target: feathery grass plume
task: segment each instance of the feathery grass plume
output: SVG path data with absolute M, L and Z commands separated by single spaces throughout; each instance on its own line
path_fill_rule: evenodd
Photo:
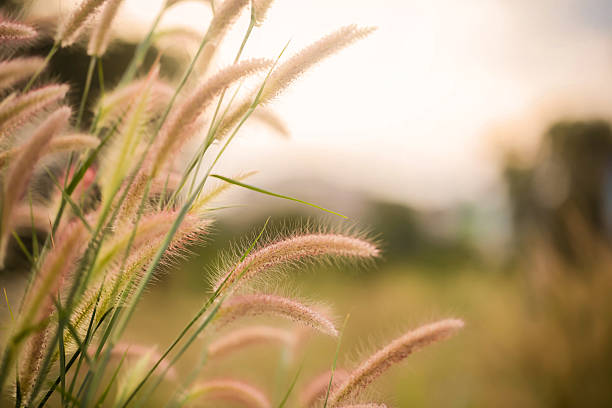
M 239 17 L 242 11 L 250 1 L 248 0 L 224 0 L 218 7 L 214 7 L 214 15 L 205 35 L 205 43 L 199 58 L 198 64 L 198 70 L 203 74 L 207 73 L 208 69 L 220 43 L 221 43 L 226 34 Z
M 338 332 L 332 321 L 321 313 L 312 308 L 292 299 L 275 295 L 267 294 L 252 294 L 246 295 L 233 296 L 224 302 L 217 313 L 216 320 L 219 326 L 223 326 L 237 319 L 248 316 L 271 315 L 280 316 L 334 337 L 338 336 Z
M 63 136 L 58 136 L 51 141 L 50 148 L 51 153 L 55 153 L 67 151 L 75 151 L 95 148 L 99 145 L 100 141 L 98 138 L 89 134 L 81 133 L 76 133 Z
M 300 406 L 307 408 L 313 406 L 326 395 L 329 385 L 330 379 L 332 374 L 330 370 L 328 370 L 316 376 L 304 386 L 299 396 Z M 336 369 L 333 374 L 332 389 L 347 379 L 349 374 L 346 370 L 340 369 Z
M 373 32 L 376 28 L 370 27 L 361 28 L 355 25 L 348 25 L 328 35 L 311 45 L 305 48 L 282 64 L 271 74 L 268 82 L 263 90 L 262 101 L 269 101 L 277 96 L 290 85 L 300 76 L 309 69 L 324 59 L 336 53 L 342 49 L 363 38 Z
M 103 4 L 109 0 L 82 0 L 80 4 L 75 8 L 68 18 L 62 22 L 58 29 L 55 40 L 63 47 L 67 47 L 73 44 L 78 38 L 83 29 L 88 22 L 100 9 Z
M 435 342 L 447 339 L 464 326 L 464 321 L 457 319 L 447 319 L 425 325 L 411 331 L 396 339 L 372 355 L 350 374 L 349 378 L 333 391 L 329 398 L 330 406 L 336 407 L 361 393 L 375 380 L 392 366 L 400 362 L 416 351 Z
M 137 241 L 131 251 L 123 269 L 121 269 L 121 262 L 106 262 L 108 272 L 105 278 L 104 287 L 97 310 L 97 315 L 101 316 L 113 307 L 118 304 L 120 294 L 134 284 L 139 282 L 143 272 L 149 265 L 153 256 L 165 238 L 166 230 L 163 234 L 155 235 L 150 232 L 146 234 L 146 239 L 140 240 L 136 234 Z M 180 257 L 186 246 L 201 242 L 212 221 L 189 213 L 184 219 L 174 237 L 170 246 L 164 255 L 163 263 L 169 263 L 172 258 Z M 78 330 L 86 331 L 89 317 L 95 305 L 101 283 L 99 278 L 98 285 L 94 285 L 82 298 L 75 310 L 72 321 L 73 325 Z M 170 213 L 166 213 L 162 216 L 155 214 L 147 215 L 139 222 L 144 225 L 152 224 L 156 221 L 160 221 L 160 217 L 173 221 L 178 213 L 175 211 Z M 126 234 L 121 238 L 114 238 L 119 241 L 130 238 Z M 154 226 L 144 228 L 154 230 Z M 115 251 L 118 255 L 122 255 L 121 251 Z M 162 224 L 167 225 L 166 220 Z M 108 253 L 113 252 L 107 249 Z
M 102 200 L 106 202 L 112 199 L 114 194 L 123 182 L 126 176 L 132 168 L 135 162 L 131 159 L 137 151 L 146 129 L 145 125 L 147 124 L 150 118 L 151 92 L 151 85 L 158 75 L 159 71 L 159 66 L 155 66 L 150 72 L 146 81 L 141 84 L 141 88 L 126 117 L 122 123 L 120 132 L 111 142 L 105 153 L 103 162 L 101 164 L 99 175 L 102 193 Z
M 92 278 L 96 278 L 112 261 L 123 256 L 125 250 L 134 234 L 131 250 L 134 253 L 138 253 L 142 247 L 163 238 L 172 225 L 176 217 L 176 213 L 172 211 L 164 211 L 157 213 L 145 215 L 136 228 L 136 232 L 134 233 L 134 225 L 130 223 L 122 226 L 119 230 L 114 233 L 111 239 L 107 240 L 103 245 L 97 258 L 95 267 L 92 272 Z
M 373 32 L 376 28 L 370 27 L 361 28 L 355 25 L 348 25 L 322 38 L 318 41 L 303 49 L 276 68 L 269 78 L 260 97 L 260 104 L 266 104 L 278 96 L 300 76 L 326 58 L 336 53 Z M 216 135 L 218 139 L 222 138 L 234 127 L 247 111 L 254 96 L 240 102 L 224 119 L 220 125 Z
M 252 11 L 255 21 L 255 26 L 261 26 L 265 19 L 266 15 L 274 0 L 252 0 Z
M 338 257 L 368 259 L 379 256 L 380 252 L 376 246 L 368 241 L 350 236 L 335 234 L 314 233 L 314 234 L 296 235 L 264 246 L 253 252 L 233 268 L 218 276 L 214 284 L 215 291 L 227 279 L 226 287 L 230 287 L 239 280 L 243 282 L 249 281 L 261 274 L 278 266 L 302 260 L 323 257 Z
M 152 114 L 159 112 L 166 107 L 174 92 L 174 88 L 168 84 L 156 77 L 151 79 L 147 77 L 142 79 L 136 80 L 126 85 L 105 93 L 95 106 L 93 111 L 98 112 L 98 127 L 104 127 L 109 126 L 123 117 L 130 109 L 135 100 L 141 92 L 143 88 L 143 84 L 150 80 L 150 110 Z
M 12 131 L 41 111 L 64 98 L 69 89 L 68 85 L 60 84 L 48 85 L 21 95 L 11 94 L 0 103 L 0 142 L 6 139 Z
M 36 165 L 39 160 L 47 150 L 53 136 L 60 132 L 67 126 L 71 111 L 69 107 L 63 107 L 51 114 L 36 130 L 30 139 L 24 146 L 7 171 L 4 185 L 2 211 L 0 230 L 0 268 L 3 268 L 7 244 L 13 227 L 12 222 L 12 212 L 25 192 Z
M 252 385 L 242 381 L 231 379 L 215 379 L 202 382 L 193 387 L 184 397 L 183 402 L 187 403 L 202 397 L 209 399 L 215 399 L 229 401 L 235 401 L 241 403 L 250 408 L 270 408 L 271 404 L 266 395 L 260 390 Z
M 280 135 L 286 138 L 290 138 L 290 131 L 287 125 L 281 117 L 274 111 L 268 107 L 264 105 L 265 106 L 259 106 L 253 113 L 252 118 L 261 122 L 269 127 Z
M 102 6 L 102 10 L 91 34 L 88 46 L 88 54 L 99 57 L 105 54 L 106 51 L 110 42 L 110 38 L 113 21 L 123 1 L 124 0 L 109 0 Z
M 86 134 L 75 133 L 68 135 L 55 137 L 50 143 L 49 149 L 43 154 L 51 154 L 69 151 L 75 151 L 89 149 L 97 147 L 100 142 L 97 137 Z M 7 165 L 13 158 L 17 156 L 22 149 L 23 146 L 18 146 L 0 153 L 0 169 Z
M 5 19 L 0 16 L 0 46 L 4 45 L 7 43 L 29 41 L 33 39 L 37 36 L 37 31 L 32 27 L 28 25 L 18 22 L 14 21 L 9 21 Z
M 6 61 L 0 62 L 0 90 L 7 89 L 28 78 L 44 68 L 45 62 L 43 58 L 37 57 L 25 57 L 23 58 L 16 58 Z
M 242 10 L 249 4 L 249 0 L 224 0 L 219 6 L 215 8 L 215 13 L 206 33 L 206 37 L 209 41 L 213 41 L 224 35 L 224 34 L 235 22 L 238 18 Z
M 75 265 L 88 241 L 88 231 L 80 220 L 75 220 L 59 231 L 54 240 L 55 244 L 47 254 L 36 277 L 31 290 L 26 298 L 22 315 L 16 334 L 43 323 L 43 329 L 29 338 L 28 346 L 20 359 L 21 367 L 20 379 L 23 393 L 27 396 L 30 390 L 31 382 L 39 372 L 41 360 L 45 354 L 47 330 L 45 321 L 50 318 L 54 310 L 54 299 L 59 296 L 59 292 L 66 278 L 73 270 Z
M 185 131 L 195 123 L 198 117 L 213 101 L 222 91 L 237 81 L 271 67 L 272 61 L 264 59 L 252 59 L 237 63 L 221 70 L 203 84 L 189 97 L 175 109 L 162 128 L 151 149 L 150 156 L 150 175 L 155 176 L 167 159 L 177 151 L 187 139 L 185 136 L 190 136 L 191 132 Z
M 363 404 L 359 404 L 345 405 L 339 408 L 386 408 L 388 407 L 384 404 L 374 403 L 367 403 Z
M 294 332 L 284 329 L 268 326 L 259 325 L 235 330 L 227 334 L 213 342 L 208 346 L 208 356 L 211 358 L 221 357 L 248 346 L 258 344 L 267 344 L 272 343 L 284 345 L 290 347 L 295 345 L 297 338 Z

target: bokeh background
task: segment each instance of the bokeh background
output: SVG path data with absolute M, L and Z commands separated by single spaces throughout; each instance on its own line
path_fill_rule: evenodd
M 467 328 L 455 339 L 415 355 L 380 381 L 375 396 L 397 407 L 612 407 L 612 162 L 612 3 L 607 0 L 388 0 L 380 1 L 344 0 L 276 0 L 265 25 L 255 30 L 245 50 L 245 56 L 276 56 L 289 40 L 288 52 L 293 52 L 342 25 L 354 23 L 379 27 L 371 37 L 336 56 L 305 76 L 273 106 L 292 132 L 289 140 L 276 137 L 264 127 L 248 126 L 236 141 L 218 171 L 229 176 L 241 171 L 258 170 L 248 183 L 322 205 L 349 216 L 349 225 L 368 232 L 381 241 L 385 256 L 373 266 L 319 266 L 291 276 L 281 285 L 332 305 L 340 321 L 350 312 L 339 363 L 347 367 L 402 330 L 448 315 L 464 318 Z M 216 229 L 204 248 L 193 248 L 195 258 L 165 270 L 146 296 L 127 338 L 165 347 L 203 301 L 209 288 L 206 275 L 223 250 L 261 227 L 269 215 L 278 230 L 302 223 L 348 225 L 295 204 L 236 189 L 222 199 Z M 121 70 L 127 57 L 162 5 L 162 0 L 127 0 L 115 30 L 121 40 L 103 60 L 109 78 Z M 234 372 L 257 381 L 262 375 L 278 377 L 275 395 L 279 398 L 296 362 L 278 366 L 279 351 L 261 348 L 206 368 L 212 372 Z M 163 29 L 186 28 L 202 33 L 211 17 L 210 3 L 203 1 L 179 2 L 163 19 Z M 78 47 L 60 53 L 53 63 L 54 75 L 81 87 L 88 59 Z M 332 340 L 312 338 L 301 353 L 308 360 L 302 381 L 330 366 L 336 345 Z M 43 25 L 76 3 L 64 0 L 34 0 L 26 17 Z M 245 14 L 227 38 L 215 63 L 220 66 L 231 62 L 249 21 Z M 166 61 L 167 76 L 193 53 L 196 43 L 179 41 L 158 45 L 173 57 Z M 17 279 L 3 272 L 2 281 L 19 297 Z M 51 44 L 39 43 L 32 51 L 45 54 Z M 21 4 L 5 0 L 3 5 L 16 11 Z

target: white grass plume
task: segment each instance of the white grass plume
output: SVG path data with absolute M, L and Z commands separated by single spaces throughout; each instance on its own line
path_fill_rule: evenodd
M 8 20 L 0 16 L 0 44 L 4 46 L 4 45 L 16 42 L 32 41 L 37 35 L 37 31 L 29 25 L 18 22 Z
M 256 120 L 264 124 L 277 133 L 285 138 L 289 138 L 291 134 L 290 130 L 285 122 L 276 112 L 265 105 L 262 105 L 255 109 L 252 116 L 253 120 Z
M 88 47 L 88 54 L 99 57 L 105 54 L 106 51 L 110 42 L 113 21 L 123 1 L 124 0 L 109 0 L 102 6 L 102 10 L 98 19 L 90 36 Z
M 449 338 L 465 325 L 460 319 L 447 319 L 422 326 L 406 333 L 376 352 L 355 369 L 345 381 L 331 393 L 329 401 L 331 407 L 338 407 L 364 391 L 369 385 L 392 366 L 402 361 L 415 351 L 438 341 Z
M 253 59 L 240 62 L 221 70 L 196 89 L 196 91 L 183 102 L 177 106 L 162 128 L 152 147 L 150 157 L 151 173 L 154 177 L 161 167 L 182 145 L 186 140 L 185 135 L 191 134 L 188 130 L 196 121 L 199 115 L 212 103 L 214 98 L 230 85 L 246 77 L 262 71 L 271 66 L 272 61 L 264 59 Z
M 45 65 L 44 59 L 39 57 L 25 57 L 21 58 L 14 58 L 6 61 L 0 62 L 0 91 L 9 88 L 27 79 L 43 69 Z
M 69 89 L 68 85 L 60 84 L 54 84 L 45 86 L 21 95 L 11 94 L 0 103 L 0 142 L 4 141 L 16 128 L 31 119 L 37 114 L 64 98 Z
M 252 12 L 255 22 L 255 26 L 261 26 L 265 19 L 268 11 L 274 1 L 275 0 L 252 0 Z
M 208 347 L 208 354 L 209 358 L 217 358 L 245 348 L 252 345 L 263 344 L 278 344 L 293 348 L 297 341 L 297 335 L 292 331 L 271 326 L 257 325 L 234 330 L 225 334 L 218 339 L 210 343 Z
M 232 379 L 213 379 L 204 381 L 192 387 L 184 398 L 182 402 L 187 403 L 203 397 L 208 400 L 235 401 L 240 403 L 249 408 L 270 408 L 271 404 L 267 396 L 259 389 L 254 386 L 243 381 Z
M 7 171 L 4 185 L 2 209 L 0 237 L 0 268 L 3 267 L 7 243 L 11 233 L 12 227 L 12 211 L 24 194 L 37 163 L 47 150 L 52 138 L 66 127 L 72 111 L 67 107 L 63 107 L 51 114 L 36 130 L 30 139 L 24 146 Z
M 353 259 L 371 259 L 379 256 L 380 251 L 374 244 L 366 240 L 347 235 L 328 233 L 310 233 L 312 234 L 296 235 L 264 245 L 250 254 L 241 262 L 224 271 L 216 277 L 213 287 L 216 291 L 225 280 L 227 290 L 232 290 L 232 286 L 239 286 L 275 268 L 296 262 L 315 258 L 338 257 Z
M 155 114 L 161 112 L 167 105 L 174 91 L 170 85 L 156 77 L 152 79 L 148 77 L 133 81 L 127 85 L 118 88 L 105 93 L 95 106 L 94 111 L 99 113 L 98 122 L 98 127 L 106 127 L 111 125 L 121 119 L 130 109 L 135 100 L 141 92 L 145 82 L 150 82 L 150 106 L 151 114 Z
M 72 12 L 60 25 L 56 34 L 56 42 L 60 44 L 63 47 L 67 47 L 74 44 L 88 22 L 100 9 L 103 4 L 109 0 L 82 0 L 81 2 Z
M 76 151 L 94 148 L 97 147 L 100 141 L 97 137 L 87 134 L 75 133 L 56 137 L 51 140 L 48 150 L 43 154 L 51 154 L 69 151 Z M 23 149 L 23 144 L 22 146 L 18 146 L 6 151 L 0 152 L 0 169 L 9 164 Z
M 333 322 L 326 316 L 313 308 L 293 299 L 270 294 L 250 294 L 248 295 L 232 296 L 223 303 L 218 312 L 215 320 L 220 327 L 240 318 L 264 315 L 270 315 L 279 316 L 293 321 L 303 326 L 309 327 L 328 335 L 336 337 L 338 332 Z

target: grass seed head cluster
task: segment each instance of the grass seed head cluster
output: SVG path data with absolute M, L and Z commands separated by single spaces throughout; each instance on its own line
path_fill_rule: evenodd
M 381 256 L 375 242 L 352 233 L 298 232 L 268 240 L 265 224 L 261 233 L 211 277 L 212 292 L 172 343 L 161 347 L 127 343 L 121 338 L 145 290 L 163 265 L 190 254 L 187 248 L 207 238 L 215 218 L 209 202 L 233 185 L 304 203 L 244 183 L 252 172 L 230 178 L 214 175 L 214 168 L 235 136 L 249 119 L 262 121 L 285 137 L 289 129 L 269 105 L 300 76 L 323 60 L 372 33 L 373 28 L 350 25 L 337 30 L 286 59 L 244 59 L 240 57 L 252 30 L 264 24 L 272 0 L 226 0 L 214 3 L 214 15 L 192 59 L 178 78 L 165 78 L 163 60 L 144 65 L 144 56 L 153 48 L 162 14 L 177 1 L 167 1 L 146 37 L 141 40 L 119 83 L 105 84 L 96 102 L 88 100 L 94 72 L 102 79 L 103 57 L 112 44 L 114 23 L 123 0 L 83 0 L 59 19 L 47 58 L 25 56 L 29 45 L 45 36 L 35 26 L 0 14 L 0 164 L 2 191 L 0 214 L 0 268 L 20 250 L 30 263 L 31 277 L 20 304 L 12 306 L 16 314 L 3 340 L 0 364 L 0 385 L 5 395 L 12 395 L 17 408 L 59 403 L 63 406 L 147 406 L 161 381 L 172 381 L 176 391 L 167 406 L 177 407 L 207 401 L 218 406 L 230 401 L 249 407 L 269 408 L 275 399 L 266 388 L 223 374 L 202 374 L 205 363 L 261 343 L 293 350 L 301 346 L 308 330 L 341 339 L 342 330 L 323 310 L 290 296 L 281 296 L 258 289 L 257 281 L 278 280 L 278 269 L 294 271 L 306 262 L 339 258 L 366 261 Z M 464 325 L 460 320 L 449 319 L 427 325 L 402 335 L 353 370 L 335 368 L 335 356 L 332 370 L 319 375 L 293 397 L 289 387 L 280 405 L 351 407 L 385 407 L 378 403 L 363 402 L 359 397 L 376 378 L 417 349 L 446 338 Z M 66 47 L 78 48 L 85 44 L 90 61 L 79 106 L 70 107 L 67 97 L 71 85 L 45 80 L 44 70 L 57 52 Z M 214 72 L 211 60 L 242 12 L 251 12 L 250 24 L 234 63 Z M 204 357 L 189 374 L 177 371 L 176 363 L 188 348 L 202 348 Z M 229 88 L 247 79 L 258 83 L 256 90 L 241 93 L 227 104 Z M 31 186 L 42 177 L 52 186 L 52 191 L 44 195 Z M 288 323 L 282 328 L 267 321 L 266 316 L 279 316 Z M 201 137 L 197 152 L 185 152 L 184 146 Z M 258 324 L 234 327 L 234 322 L 247 322 L 258 316 Z M 91 124 L 83 119 L 86 107 L 92 110 Z M 191 158 L 184 166 L 176 166 L 181 155 Z M 213 177 L 223 181 L 210 188 Z

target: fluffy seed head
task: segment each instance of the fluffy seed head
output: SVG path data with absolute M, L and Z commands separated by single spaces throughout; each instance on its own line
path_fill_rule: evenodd
M 326 395 L 331 377 L 331 371 L 327 371 L 320 374 L 315 377 L 303 387 L 299 397 L 300 403 L 302 407 L 309 407 L 313 406 L 322 398 Z M 333 374 L 332 389 L 348 378 L 348 371 L 341 369 L 336 369 Z
M 239 286 L 241 282 L 246 282 L 277 266 L 305 259 L 318 257 L 331 256 L 366 259 L 379 256 L 380 250 L 370 242 L 354 237 L 337 234 L 309 234 L 291 237 L 265 246 L 253 252 L 231 270 L 226 272 L 216 280 L 214 287 L 216 291 L 225 280 L 227 289 L 238 282 L 235 286 Z
M 108 0 L 82 0 L 80 4 L 73 11 L 66 20 L 64 20 L 60 26 L 56 35 L 56 42 L 60 43 L 62 47 L 67 47 L 73 44 L 78 38 L 81 32 L 89 20 L 99 11 L 101 6 Z
M 252 11 L 255 21 L 255 25 L 258 26 L 262 25 L 265 19 L 267 13 L 274 0 L 252 0 Z
M 219 310 L 217 317 L 218 324 L 222 326 L 240 318 L 248 316 L 271 315 L 279 316 L 291 320 L 304 326 L 310 327 L 325 334 L 336 337 L 338 332 L 331 320 L 319 312 L 295 300 L 275 295 L 265 294 L 254 294 L 248 295 L 234 296 L 225 301 Z
M 53 137 L 67 126 L 71 111 L 67 106 L 59 109 L 49 116 L 36 130 L 30 139 L 23 147 L 7 171 L 5 181 L 2 208 L 2 212 L 0 236 L 0 265 L 3 265 L 7 243 L 12 229 L 12 212 L 23 195 L 26 189 L 37 163 L 44 154 L 48 151 L 48 147 Z
M 34 39 L 37 35 L 37 31 L 32 27 L 28 25 L 18 22 L 5 20 L 0 16 L 0 44 L 3 45 L 6 43 L 16 42 L 27 41 Z
M 253 326 L 233 331 L 213 342 L 208 347 L 208 357 L 213 358 L 226 355 L 251 345 L 273 343 L 289 346 L 293 346 L 296 341 L 296 336 L 293 332 L 283 329 L 277 328 L 270 326 Z
M 54 138 L 51 142 L 50 147 L 50 151 L 54 153 L 66 151 L 73 151 L 96 148 L 101 141 L 96 137 L 88 134 L 74 133 L 76 134 L 71 134 Z
M 332 55 L 371 33 L 375 29 L 370 27 L 362 28 L 355 25 L 348 25 L 324 37 L 318 41 L 307 47 L 278 67 L 271 75 L 262 94 L 262 102 L 268 101 L 276 97 L 306 71 L 327 57 Z
M 240 62 L 221 70 L 202 85 L 176 109 L 166 122 L 155 141 L 150 154 L 150 163 L 154 176 L 168 157 L 176 152 L 186 140 L 185 135 L 191 135 L 186 130 L 192 127 L 199 115 L 212 103 L 214 98 L 226 88 L 235 82 L 247 76 L 260 72 L 270 66 L 273 62 L 263 59 L 254 59 Z
M 124 0 L 108 0 L 103 6 L 102 11 L 98 20 L 95 25 L 88 44 L 88 55 L 102 56 L 106 51 L 110 41 L 110 37 L 113 21 L 123 1 Z
M 362 392 L 376 379 L 395 364 L 399 363 L 415 351 L 435 342 L 448 338 L 464 326 L 463 321 L 458 319 L 446 319 L 420 327 L 405 334 L 396 339 L 375 353 L 350 374 L 349 378 L 333 391 L 330 397 L 330 406 L 336 407 Z
M 4 140 L 15 129 L 38 113 L 60 100 L 64 98 L 69 89 L 68 85 L 49 85 L 44 87 L 34 90 L 22 95 L 11 94 L 0 103 L 0 141 Z
M 359 404 L 345 405 L 339 408 L 386 408 L 388 407 L 384 404 L 374 403 L 367 403 L 363 404 Z
M 244 8 L 248 5 L 249 0 L 224 0 L 215 10 L 215 14 L 210 24 L 206 34 L 206 38 L 211 41 L 213 41 L 224 34 L 235 22 Z
M 37 72 L 43 69 L 45 64 L 44 59 L 39 57 L 28 57 L 24 58 L 16 58 L 6 61 L 0 62 L 0 90 L 6 89 L 32 76 Z
M 263 392 L 257 388 L 245 382 L 232 379 L 216 379 L 203 382 L 195 386 L 188 394 L 185 399 L 190 401 L 201 396 L 228 401 L 236 401 L 241 403 L 250 408 L 270 408 L 271 404 L 269 400 Z

